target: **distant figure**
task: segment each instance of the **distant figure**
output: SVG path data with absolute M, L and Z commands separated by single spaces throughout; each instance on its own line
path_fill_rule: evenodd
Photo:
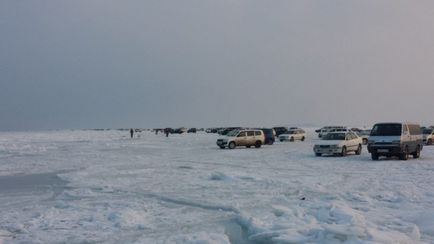
M 156 129 L 155 132 L 156 135 L 158 135 L 158 129 Z
M 164 130 L 165 132 L 167 138 L 169 134 L 169 129 L 167 128 Z
M 131 138 L 133 138 L 134 132 L 134 131 L 131 127 L 130 132 Z

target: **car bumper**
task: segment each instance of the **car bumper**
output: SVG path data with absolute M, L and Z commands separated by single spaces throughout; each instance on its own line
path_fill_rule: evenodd
M 368 144 L 368 151 L 369 153 L 373 153 L 379 155 L 383 155 L 387 156 L 388 155 L 392 156 L 393 155 L 397 155 L 402 154 L 404 150 L 400 145 L 386 146 L 373 145 L 369 146 Z
M 226 147 L 228 144 L 228 142 L 226 141 L 217 141 L 216 144 L 220 147 Z
M 337 154 L 342 152 L 342 147 L 315 147 L 314 150 L 315 153 L 326 154 Z

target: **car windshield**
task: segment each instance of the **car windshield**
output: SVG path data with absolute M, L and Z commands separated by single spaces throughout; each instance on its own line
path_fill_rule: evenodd
M 323 138 L 323 140 L 345 140 L 345 133 L 330 133 L 326 135 Z
M 401 135 L 402 127 L 402 125 L 400 124 L 378 124 L 373 127 L 373 128 L 370 135 L 373 136 L 397 136 Z
M 234 130 L 230 131 L 228 134 L 227 132 L 227 136 L 234 137 L 232 136 L 236 136 L 239 132 L 239 130 Z
M 286 133 L 287 134 L 295 134 L 295 131 L 291 130 Z
M 423 134 L 431 134 L 433 131 L 433 129 L 424 129 L 423 132 Z

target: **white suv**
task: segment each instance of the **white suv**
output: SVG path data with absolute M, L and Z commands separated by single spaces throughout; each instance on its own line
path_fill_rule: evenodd
M 245 146 L 248 148 L 252 147 L 250 146 L 255 146 L 257 148 L 261 147 L 264 143 L 265 142 L 265 138 L 264 134 L 262 130 L 234 130 L 227 134 L 227 136 L 218 139 L 216 143 L 221 149 L 228 147 L 229 149 L 233 149 L 237 146 Z
M 423 130 L 423 142 L 428 145 L 432 145 L 434 140 L 434 129 L 430 128 L 427 128 Z
M 306 136 L 306 134 L 304 130 L 297 128 L 299 129 L 291 129 L 287 132 L 283 134 L 279 135 L 279 140 L 282 141 L 292 141 L 299 140 L 304 141 Z

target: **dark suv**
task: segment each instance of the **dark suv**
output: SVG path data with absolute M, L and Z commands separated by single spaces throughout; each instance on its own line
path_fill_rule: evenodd
M 264 144 L 271 145 L 275 142 L 275 134 L 276 134 L 274 130 L 275 129 L 269 128 L 264 128 L 260 129 L 263 131 L 265 137 L 265 141 Z
M 278 137 L 278 136 L 287 132 L 288 132 L 288 129 L 285 127 L 273 127 L 273 128 L 275 132 L 275 136 Z

